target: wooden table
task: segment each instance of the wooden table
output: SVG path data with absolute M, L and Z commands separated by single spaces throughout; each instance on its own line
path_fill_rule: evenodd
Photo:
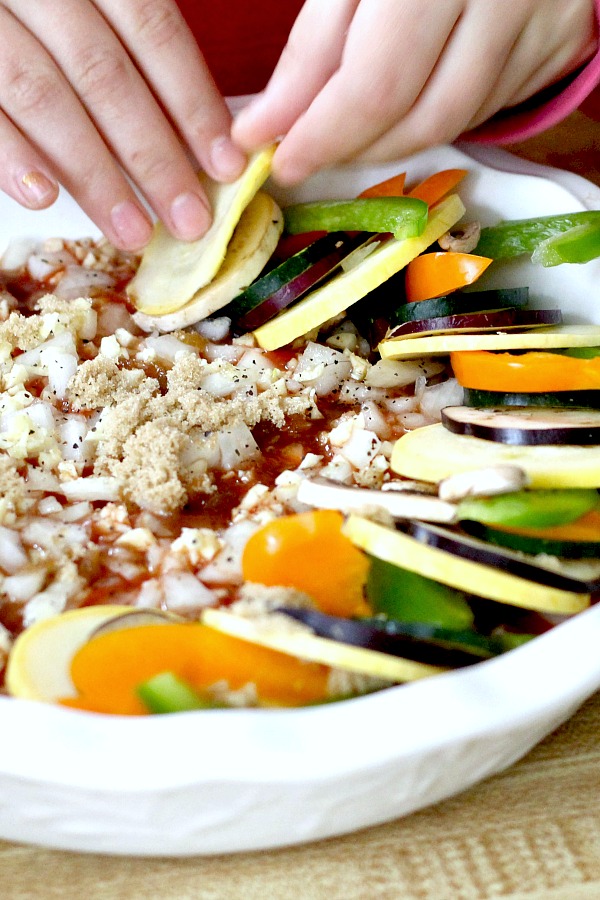
M 600 898 L 600 697 L 598 693 L 566 724 L 512 768 L 455 798 L 401 820 L 348 836 L 298 848 L 228 857 L 151 860 L 79 855 L 0 842 L 0 895 L 7 900 L 27 898 L 84 898 L 88 900 L 186 900 L 193 897 L 202 900 L 363 900 L 481 900 L 500 897 L 515 900 L 590 900 Z M 600 91 L 580 111 L 548 133 L 511 149 L 528 158 L 570 169 L 600 184 Z

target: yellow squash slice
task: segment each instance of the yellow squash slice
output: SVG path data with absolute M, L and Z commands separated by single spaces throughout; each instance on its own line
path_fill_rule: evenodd
M 205 609 L 202 615 L 202 621 L 205 625 L 233 636 L 309 661 L 398 683 L 415 680 L 443 673 L 446 669 L 398 657 L 301 632 L 278 632 L 271 628 L 262 627 L 256 622 L 226 611 L 217 609 Z
M 413 337 L 409 340 L 398 338 L 382 341 L 377 348 L 383 359 L 410 359 L 425 356 L 445 355 L 457 351 L 473 351 L 477 350 L 498 351 L 523 350 L 547 350 L 574 347 L 592 347 L 600 345 L 600 326 L 590 325 L 569 325 L 565 326 L 551 326 L 520 333 L 507 332 L 468 334 L 447 334 Z
M 391 240 L 383 243 L 358 264 L 350 270 L 336 276 L 322 286 L 310 292 L 308 296 L 254 331 L 254 335 L 260 347 L 266 350 L 277 349 L 289 343 L 339 314 L 386 281 L 437 240 L 463 216 L 465 209 L 458 195 L 451 195 L 431 210 L 427 226 L 420 236 L 401 241 Z
M 283 228 L 283 214 L 273 199 L 266 193 L 259 191 L 243 212 L 237 227 L 228 246 L 224 261 L 214 279 L 197 293 L 189 302 L 176 312 L 160 316 L 152 316 L 139 312 L 134 315 L 134 321 L 145 331 L 169 332 L 187 327 L 209 316 L 226 305 L 247 287 L 260 273 L 275 250 Z
M 452 433 L 439 423 L 417 429 L 404 435 L 396 441 L 392 452 L 391 465 L 393 471 L 408 478 L 436 483 L 456 473 L 502 465 L 516 465 L 525 471 L 530 488 L 600 488 L 600 450 L 599 446 L 547 445 L 515 446 Z
M 344 525 L 344 532 L 355 544 L 373 556 L 451 587 L 504 603 L 524 608 L 551 613 L 578 613 L 589 606 L 591 596 L 587 593 L 577 593 L 536 583 L 485 564 L 462 558 L 448 551 L 427 545 L 409 535 L 358 516 L 351 516 Z
M 11 651 L 6 673 L 6 686 L 9 694 L 18 698 L 50 702 L 56 702 L 59 698 L 77 695 L 70 676 L 70 666 L 73 655 L 90 637 L 97 628 L 117 616 L 132 612 L 132 607 L 103 605 L 72 610 L 40 621 L 30 627 L 18 637 Z
M 128 294 L 138 310 L 148 315 L 162 315 L 175 312 L 189 302 L 199 290 L 211 282 L 222 265 L 229 242 L 243 211 L 268 177 L 275 146 L 254 153 L 240 178 L 229 184 L 217 183 L 202 173 L 199 177 L 213 212 L 213 222 L 207 233 L 198 241 L 186 242 L 174 239 L 161 222 L 156 224 L 154 234 L 143 254 L 138 271 L 128 287 Z

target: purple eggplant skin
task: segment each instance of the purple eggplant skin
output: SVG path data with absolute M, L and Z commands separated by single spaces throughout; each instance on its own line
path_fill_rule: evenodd
M 465 331 L 471 331 L 476 332 L 486 330 L 501 331 L 507 328 L 522 328 L 560 324 L 562 320 L 561 311 L 556 309 L 534 310 L 526 310 L 510 307 L 503 309 L 493 310 L 484 312 L 458 313 L 453 315 L 416 320 L 403 323 L 394 327 L 388 334 L 388 339 L 422 334 L 431 332 L 440 333 L 449 333 Z
M 600 579 L 581 580 L 569 575 L 545 568 L 537 564 L 534 557 L 528 557 L 524 554 L 495 546 L 473 537 L 464 535 L 441 527 L 418 521 L 406 520 L 396 524 L 396 527 L 428 546 L 453 554 L 461 558 L 499 569 L 517 577 L 550 587 L 579 594 L 600 592 Z
M 585 424 L 569 424 L 578 410 L 566 410 L 562 408 L 527 409 L 510 407 L 486 408 L 459 406 L 442 409 L 441 422 L 447 430 L 455 434 L 472 437 L 513 446 L 571 445 L 588 446 L 600 445 L 600 411 L 590 410 L 581 410 L 580 414 Z M 539 427 L 519 426 L 520 417 L 527 423 L 539 418 Z M 496 416 L 514 420 L 514 424 L 501 424 L 501 420 L 495 423 L 492 418 Z M 556 417 L 556 424 L 544 424 L 544 420 L 550 417 Z M 598 423 L 594 425 L 587 421 L 591 417 L 598 418 Z M 468 412 L 468 416 L 466 421 L 460 417 Z M 481 413 L 481 420 L 477 422 L 476 415 Z M 564 424 L 560 424 L 560 418 L 564 418 Z
M 277 291 L 256 306 L 238 320 L 237 327 L 246 331 L 254 330 L 264 324 L 293 303 L 318 284 L 335 269 L 339 266 L 345 255 L 353 251 L 349 248 L 343 254 L 337 249 L 313 263 L 311 267 L 281 286 Z
M 283 613 L 308 626 L 317 636 L 354 646 L 376 651 L 426 664 L 452 668 L 463 667 L 491 657 L 493 653 L 484 654 L 479 648 L 472 651 L 437 645 L 415 634 L 416 628 L 407 634 L 390 633 L 385 631 L 385 619 L 379 627 L 371 622 L 334 617 L 312 609 L 292 607 L 279 607 L 276 612 Z
M 296 301 L 334 271 L 350 253 L 373 240 L 373 235 L 365 232 L 352 235 L 340 232 L 325 235 L 256 280 L 238 297 L 219 313 L 231 316 L 239 333 L 257 328 Z

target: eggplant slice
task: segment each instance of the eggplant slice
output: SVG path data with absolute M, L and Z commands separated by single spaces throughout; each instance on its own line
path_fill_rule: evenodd
M 600 444 L 600 410 L 564 409 L 560 408 L 534 409 L 505 407 L 493 408 L 476 408 L 465 406 L 459 406 L 442 409 L 442 425 L 453 433 L 511 445 L 550 445 L 565 444 L 586 446 Z
M 499 332 L 517 329 L 525 329 L 562 324 L 562 313 L 557 309 L 534 310 L 523 310 L 510 307 L 482 312 L 469 312 L 409 321 L 394 327 L 385 339 L 424 337 L 433 334 L 446 334 L 475 333 L 489 331 Z
M 450 667 L 462 667 L 498 655 L 507 649 L 500 639 L 490 638 L 470 630 L 455 630 L 442 628 L 425 623 L 409 623 L 375 618 L 363 619 L 349 619 L 331 616 L 313 609 L 292 607 L 281 607 L 276 610 L 285 614 L 311 628 L 316 635 L 336 641 L 434 665 Z
M 489 544 L 482 540 L 427 523 L 415 521 L 406 521 L 400 528 L 406 533 L 427 546 L 442 550 L 464 559 L 490 566 L 519 578 L 560 590 L 580 594 L 598 591 L 600 587 L 598 579 L 584 580 L 574 577 L 567 571 L 563 572 L 539 564 L 535 557 Z

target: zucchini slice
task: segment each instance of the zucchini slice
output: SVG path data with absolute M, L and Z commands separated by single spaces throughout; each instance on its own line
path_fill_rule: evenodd
M 600 531 L 596 541 L 579 540 L 568 540 L 542 536 L 541 534 L 527 534 L 526 531 L 497 528 L 472 521 L 462 523 L 463 529 L 469 534 L 483 541 L 516 551 L 532 555 L 544 554 L 565 559 L 600 559 Z
M 402 241 L 390 240 L 384 242 L 361 262 L 348 271 L 338 275 L 311 292 L 297 303 L 254 331 L 254 335 L 259 346 L 266 350 L 275 350 L 316 328 L 345 310 L 382 284 L 437 240 L 463 216 L 465 209 L 458 195 L 452 195 L 431 210 L 426 228 L 420 236 Z
M 600 410 L 517 408 L 486 408 L 480 409 L 467 406 L 454 406 L 443 409 L 441 414 L 444 427 L 455 434 L 471 436 L 489 441 L 518 446 L 525 445 L 596 445 L 600 456 Z
M 519 407 L 600 409 L 600 390 L 560 391 L 548 393 L 526 393 L 493 391 L 470 388 L 463 388 L 463 400 L 465 405 L 471 407 Z
M 521 288 L 491 289 L 483 291 L 461 292 L 456 292 L 447 296 L 403 304 L 395 309 L 391 317 L 393 325 L 428 318 L 434 318 L 458 314 L 488 311 L 509 308 L 524 308 L 529 302 L 529 290 L 526 286 Z
M 524 446 L 515 447 L 469 436 L 452 434 L 440 424 L 423 427 L 407 433 L 397 440 L 392 451 L 391 467 L 396 473 L 408 478 L 436 483 L 454 474 L 494 466 L 508 464 L 516 465 L 525 471 L 531 488 L 600 488 L 600 453 L 596 446 L 588 447 L 568 445 Z
M 238 329 L 250 330 L 260 326 L 304 295 L 338 267 L 349 254 L 372 240 L 372 235 L 363 232 L 357 236 L 338 232 L 324 235 L 255 281 L 233 300 L 222 313 L 237 321 Z
M 514 569 L 520 573 L 535 574 L 549 582 L 553 577 L 556 583 L 572 585 L 570 589 L 532 581 L 523 574 L 516 574 L 491 565 L 492 549 L 478 560 L 474 558 L 465 558 L 446 548 L 451 545 L 433 546 L 410 534 L 381 525 L 357 516 L 351 516 L 344 525 L 344 531 L 353 542 L 367 552 L 382 559 L 443 583 L 478 596 L 521 608 L 548 613 L 569 614 L 579 612 L 588 607 L 590 602 L 590 593 L 583 584 L 562 577 L 548 569 L 541 572 L 541 567 L 526 564 L 517 555 L 513 554 L 520 565 Z M 437 543 L 443 543 L 442 537 L 436 535 Z M 445 534 L 444 530 L 433 526 L 436 530 Z M 417 532 L 421 537 L 425 532 Z M 574 589 L 577 583 L 579 591 Z

